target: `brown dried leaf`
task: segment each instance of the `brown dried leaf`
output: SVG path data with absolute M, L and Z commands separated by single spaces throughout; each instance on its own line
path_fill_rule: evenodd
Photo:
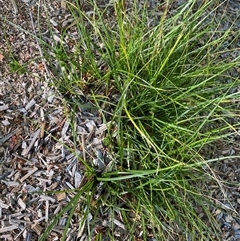
M 56 195 L 57 201 L 61 201 L 65 199 L 66 197 L 66 193 L 64 192 L 58 192 L 60 193 L 56 193 Z
M 0 54 L 0 60 L 1 62 L 4 58 L 4 56 L 1 52 Z

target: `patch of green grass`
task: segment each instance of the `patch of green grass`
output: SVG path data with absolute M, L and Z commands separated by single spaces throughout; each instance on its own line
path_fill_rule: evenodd
M 27 72 L 25 71 L 27 71 L 25 66 L 18 61 L 13 57 L 12 57 L 9 63 L 9 69 L 11 73 L 16 73 L 23 74 Z
M 239 98 L 239 93 L 231 92 L 239 83 L 239 79 L 228 76 L 228 70 L 239 65 L 239 58 L 231 61 L 220 58 L 221 48 L 230 30 L 222 33 L 208 20 L 209 16 L 203 17 L 206 10 L 217 7 L 216 1 L 208 1 L 192 13 L 196 1 L 191 0 L 181 7 L 170 17 L 165 9 L 158 23 L 152 27 L 148 27 L 148 14 L 146 6 L 139 11 L 137 1 L 133 3 L 131 10 L 127 13 L 122 0 L 114 3 L 112 19 L 106 17 L 107 11 L 92 4 L 94 11 L 93 15 L 86 15 L 77 4 L 69 6 L 75 19 L 79 38 L 75 43 L 75 51 L 69 52 L 62 43 L 57 43 L 53 50 L 61 71 L 57 78 L 56 87 L 67 96 L 77 96 L 75 89 L 79 88 L 98 109 L 104 121 L 112 122 L 104 142 L 107 152 L 111 155 L 109 162 L 112 166 L 102 173 L 95 173 L 93 168 L 89 177 L 91 185 L 85 184 L 64 210 L 55 217 L 53 224 L 65 211 L 69 213 L 69 222 L 78 204 L 78 198 L 85 193 L 89 197 L 81 201 L 82 206 L 87 206 L 83 221 L 89 240 L 116 240 L 116 230 L 121 230 L 129 240 L 146 240 L 151 237 L 157 240 L 180 240 L 180 236 L 185 240 L 221 240 L 217 224 L 211 213 L 212 204 L 208 192 L 201 183 L 211 178 L 205 168 L 210 168 L 210 164 L 221 160 L 207 158 L 205 151 L 218 140 L 224 141 L 224 138 L 236 134 L 239 123 L 231 121 L 240 116 L 233 102 Z M 102 210 L 107 210 L 109 224 L 104 228 L 104 232 L 96 231 L 97 220 L 102 219 Z M 104 188 L 99 198 L 93 202 L 93 194 L 101 182 Z M 50 225 L 40 240 L 46 238 L 54 224 Z M 116 221 L 120 221 L 125 226 L 120 229 Z M 91 213 L 92 219 L 88 220 L 87 213 Z M 91 170 L 91 164 L 86 164 L 86 168 Z M 204 218 L 200 218 L 199 207 Z M 51 62 L 50 56 L 46 56 Z

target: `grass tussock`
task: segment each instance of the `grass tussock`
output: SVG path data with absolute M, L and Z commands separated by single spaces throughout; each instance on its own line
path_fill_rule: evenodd
M 69 224 L 80 197 L 84 192 L 88 198 L 81 200 L 81 206 L 86 208 L 82 210 L 84 214 L 80 226 L 84 224 L 89 240 L 116 240 L 115 231 L 119 228 L 113 220 L 120 220 L 124 225 L 123 233 L 128 240 L 201 240 L 220 240 L 218 227 L 211 213 L 211 201 L 207 191 L 201 183 L 211 177 L 206 171 L 216 159 L 211 159 L 206 152 L 219 140 L 224 141 L 227 136 L 234 135 L 239 124 L 233 121 L 240 116 L 234 105 L 240 94 L 232 90 L 239 84 L 239 79 L 230 76 L 227 71 L 239 65 L 239 58 L 230 60 L 221 58 L 223 51 L 222 47 L 229 33 L 218 30 L 218 25 L 207 13 L 218 7 L 217 1 L 207 1 L 197 8 L 196 1 L 191 0 L 177 9 L 174 14 L 169 15 L 167 6 L 172 4 L 167 0 L 161 16 L 155 22 L 149 23 L 149 11 L 145 5 L 140 10 L 136 0 L 128 10 L 123 1 L 117 1 L 110 7 L 100 8 L 93 2 L 89 3 L 94 9 L 90 16 L 83 12 L 78 4 L 69 4 L 79 36 L 74 42 L 74 51 L 69 52 L 60 41 L 54 47 L 54 58 L 60 69 L 60 74 L 56 72 L 56 85 L 74 107 L 77 103 L 78 95 L 74 92 L 78 87 L 97 108 L 104 122 L 111 122 L 104 143 L 109 156 L 108 168 L 101 174 L 95 172 L 90 163 L 86 165 L 89 180 L 74 199 L 55 219 L 42 238 L 46 237 L 63 212 L 69 212 Z M 101 217 L 103 209 L 108 210 L 110 222 L 103 232 L 96 232 L 96 224 Z M 92 203 L 100 182 L 103 187 L 100 197 Z M 50 56 L 45 55 L 49 62 L 53 62 Z M 62 32 L 63 39 L 68 29 Z M 91 221 L 88 214 L 92 215 Z

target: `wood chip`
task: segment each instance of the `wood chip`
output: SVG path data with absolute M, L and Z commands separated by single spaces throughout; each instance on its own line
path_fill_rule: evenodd
M 26 156 L 29 152 L 37 139 L 41 131 L 40 127 L 33 135 L 31 142 L 29 145 L 22 153 L 23 156 Z
M 65 9 L 66 10 L 67 9 L 66 4 L 66 0 L 61 0 L 61 8 Z
M 87 136 L 86 141 L 86 143 L 88 143 L 94 134 L 96 126 L 95 122 L 91 120 L 92 121 L 88 121 L 86 124 L 86 125 L 90 131 Z
M 12 137 L 18 133 L 20 133 L 22 130 L 22 128 L 16 128 L 14 131 L 8 134 L 4 137 L 1 139 L 0 140 L 0 146 Z
M 8 226 L 6 227 L 0 228 L 0 233 L 9 232 L 14 231 L 12 230 L 18 229 L 18 226 L 16 225 L 10 225 L 12 226 Z
M 45 221 L 47 224 L 49 217 L 49 200 L 47 199 L 45 203 L 46 203 L 45 206 Z M 54 199 L 54 201 L 55 201 L 55 200 Z
M 4 171 L 4 166 L 0 163 L 0 177 L 3 173 Z
M 0 240 L 12 240 L 12 235 L 11 234 L 5 234 L 5 235 L 2 235 L 0 236 Z M 16 238 L 17 238 L 17 237 Z M 17 239 L 16 239 L 17 240 Z
M 40 195 L 40 200 L 38 201 L 46 201 L 47 200 L 53 202 L 51 203 L 55 203 L 56 200 L 53 198 L 49 196 L 44 195 Z
M 124 230 L 126 230 L 125 226 L 123 225 L 125 224 L 123 224 L 119 221 L 117 219 L 113 218 L 113 222 L 118 226 Z
M 36 234 L 40 236 L 42 233 L 43 229 L 40 225 L 36 223 L 37 224 L 33 224 L 31 227 L 31 228 Z
M 75 188 L 78 188 L 79 187 L 82 180 L 82 175 L 77 171 L 76 170 L 74 177 L 74 184 Z
M 115 124 L 111 122 L 107 122 L 109 123 L 104 124 L 106 123 L 100 125 L 100 126 L 96 131 L 96 135 L 98 135 L 104 132 L 108 129 L 108 126 L 109 128 L 111 124 Z
M 15 14 L 18 14 L 19 10 L 18 12 L 18 7 L 15 0 L 10 0 L 12 4 L 14 11 Z
M 61 135 L 63 140 L 64 139 L 66 138 L 66 133 L 69 127 L 70 123 L 68 120 L 66 120 L 62 129 Z
M 14 181 L 8 181 L 2 180 L 3 183 L 8 187 L 15 187 L 19 186 L 19 183 Z
M 57 186 L 58 188 L 59 183 L 57 182 L 53 183 L 48 187 L 48 190 L 56 190 Z
M 0 111 L 3 111 L 8 109 L 9 108 L 8 104 L 4 104 L 6 105 L 0 105 Z
M 19 207 L 20 206 L 24 211 L 26 209 L 26 205 L 20 197 L 18 200 Z
M 61 201 L 65 199 L 66 199 L 67 196 L 65 192 L 60 192 L 56 193 L 56 195 L 57 201 Z
M 38 170 L 37 166 L 36 168 L 35 166 L 32 170 L 28 170 L 30 171 L 24 176 L 20 179 L 20 182 L 23 182 L 25 180 Z
M 29 102 L 28 103 L 25 107 L 26 111 L 27 111 L 33 106 L 36 104 L 36 101 L 33 99 Z
M 6 204 L 1 201 L 0 202 L 0 207 L 6 209 L 10 208 L 8 207 L 10 206 Z

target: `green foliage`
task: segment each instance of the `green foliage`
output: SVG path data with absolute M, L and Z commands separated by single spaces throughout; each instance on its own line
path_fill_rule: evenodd
M 21 74 L 27 73 L 25 72 L 27 71 L 25 66 L 19 63 L 19 61 L 17 61 L 14 57 L 12 58 L 11 59 L 9 63 L 9 68 L 11 73 L 16 73 L 14 72 Z
M 231 103 L 235 99 L 239 98 L 239 94 L 232 92 L 233 88 L 239 85 L 239 79 L 228 76 L 228 70 L 239 65 L 239 58 L 230 62 L 220 58 L 220 47 L 228 33 L 220 34 L 217 39 L 212 39 L 214 23 L 208 23 L 202 14 L 209 8 L 214 8 L 215 1 L 208 1 L 193 13 L 193 9 L 196 1 L 190 1 L 178 9 L 174 16 L 167 16 L 167 8 L 158 22 L 152 27 L 148 27 L 148 12 L 146 7 L 139 12 L 135 0 L 131 12 L 126 12 L 121 0 L 114 3 L 114 24 L 110 24 L 111 19 L 106 19 L 105 12 L 93 4 L 94 13 L 91 17 L 83 13 L 77 4 L 69 6 L 75 19 L 79 35 L 74 52 L 68 53 L 62 44 L 55 44 L 55 55 L 62 71 L 55 86 L 67 97 L 66 93 L 76 95 L 75 87 L 79 88 L 98 107 L 105 105 L 105 109 L 99 109 L 103 119 L 112 123 L 104 140 L 107 150 L 114 158 L 115 165 L 100 175 L 95 174 L 96 184 L 103 182 L 105 190 L 93 208 L 88 199 L 88 212 L 94 214 L 93 220 L 101 218 L 100 207 L 108 207 L 113 216 L 120 212 L 131 241 L 136 238 L 138 227 L 143 232 L 142 239 L 146 241 L 149 234 L 157 240 L 170 240 L 182 233 L 185 239 L 199 240 L 220 239 L 217 225 L 210 211 L 211 203 L 208 197 L 208 191 L 203 189 L 200 184 L 203 177 L 210 178 L 204 167 L 217 160 L 208 158 L 202 153 L 211 145 L 227 136 L 232 135 L 240 124 L 229 121 L 240 115 Z M 106 233 L 108 240 L 114 240 L 114 223 Z M 203 214 L 210 220 L 206 224 L 196 211 L 196 207 L 201 207 Z M 88 225 L 89 241 L 93 236 L 95 222 Z M 135 219 L 128 218 L 130 212 L 134 213 Z M 72 209 L 78 203 L 73 198 Z M 98 234 L 97 240 L 102 240 L 102 235 Z M 112 110 L 110 118 L 108 110 Z

